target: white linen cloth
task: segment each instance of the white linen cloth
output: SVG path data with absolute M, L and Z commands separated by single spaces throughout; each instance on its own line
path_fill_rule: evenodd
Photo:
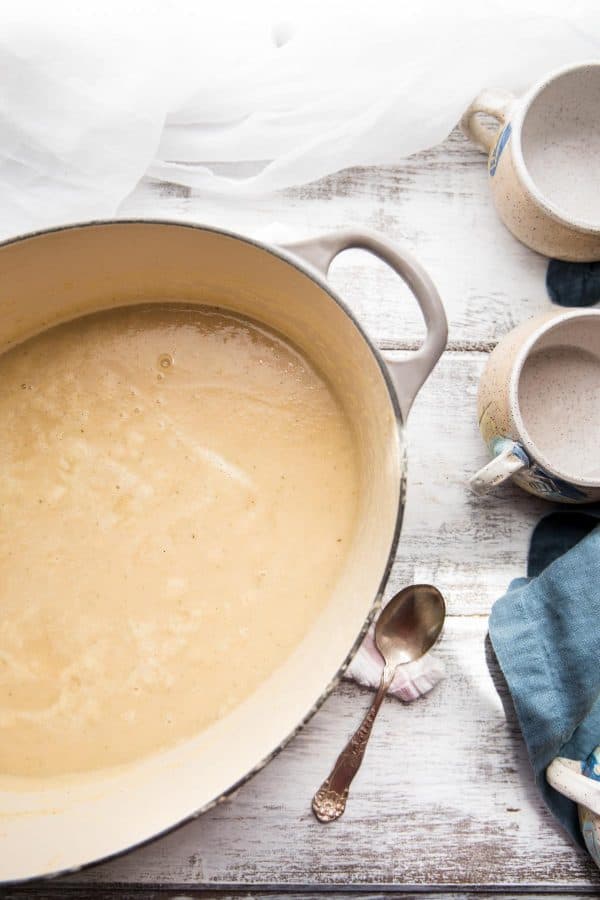
M 406 702 L 412 702 L 430 691 L 445 675 L 444 667 L 435 649 L 428 653 L 419 661 L 401 666 L 397 670 L 388 693 Z M 366 637 L 347 670 L 345 677 L 371 689 L 378 689 L 383 667 L 383 662 L 373 638 L 373 626 Z
M 270 0 L 202 2 L 198 0 L 106 0 L 101 4 L 76 4 L 69 0 L 4 0 L 0 14 L 0 237 L 80 219 L 113 216 L 144 174 L 186 185 L 213 197 L 227 195 L 241 204 L 257 203 L 265 192 L 303 183 L 348 166 L 393 163 L 444 138 L 478 90 L 492 84 L 520 92 L 547 69 L 600 54 L 600 4 L 595 0 L 500 0 L 483 4 L 474 0 L 370 0 L 318 0 Z

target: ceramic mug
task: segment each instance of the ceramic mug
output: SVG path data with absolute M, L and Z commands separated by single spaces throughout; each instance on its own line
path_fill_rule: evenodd
M 462 117 L 461 126 L 464 133 L 489 156 L 488 168 L 493 199 L 501 219 L 513 234 L 526 245 L 547 256 L 572 261 L 600 260 L 600 182 L 598 178 L 598 159 L 600 155 L 600 60 L 561 69 L 547 76 L 518 99 L 504 90 L 486 89 L 476 98 Z M 497 119 L 498 127 L 491 131 L 479 118 L 482 113 Z
M 590 755 L 585 762 L 558 757 L 550 765 L 546 771 L 547 782 L 556 790 L 578 804 L 580 826 L 588 850 L 598 867 L 600 867 L 600 745 Z
M 600 310 L 552 311 L 524 322 L 501 340 L 490 356 L 479 386 L 478 403 L 478 425 L 494 459 L 470 480 L 475 493 L 483 494 L 510 478 L 526 490 L 546 499 L 570 503 L 585 503 L 600 499 Z

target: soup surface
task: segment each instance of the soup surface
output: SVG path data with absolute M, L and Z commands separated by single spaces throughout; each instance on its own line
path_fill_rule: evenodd
M 166 305 L 115 310 L 83 318 L 47 331 L 0 357 L 1 483 L 0 560 L 0 774 L 48 776 L 124 763 L 191 736 L 241 702 L 294 650 L 325 604 L 352 540 L 357 505 L 357 459 L 350 424 L 326 382 L 294 347 L 261 326 L 215 310 Z

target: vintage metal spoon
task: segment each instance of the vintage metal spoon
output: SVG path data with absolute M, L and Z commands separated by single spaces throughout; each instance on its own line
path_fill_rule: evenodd
M 322 822 L 330 822 L 340 817 L 344 812 L 351 783 L 360 767 L 376 715 L 391 684 L 398 667 L 419 659 L 434 645 L 442 630 L 446 614 L 445 603 L 442 594 L 432 585 L 411 585 L 393 597 L 380 614 L 375 630 L 375 642 L 385 664 L 379 687 L 371 706 L 361 724 L 338 758 L 329 776 L 323 783 L 313 798 L 312 809 L 317 819 Z

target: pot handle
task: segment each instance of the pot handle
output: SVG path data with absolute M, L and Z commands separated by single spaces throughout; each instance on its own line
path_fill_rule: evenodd
M 341 231 L 285 245 L 283 249 L 300 257 L 326 276 L 334 258 L 347 249 L 362 249 L 368 251 L 386 263 L 405 281 L 419 304 L 426 326 L 426 335 L 421 347 L 406 360 L 393 360 L 384 355 L 395 389 L 403 420 L 407 417 L 415 397 L 438 361 L 446 345 L 448 329 L 446 316 L 438 291 L 427 273 L 410 254 L 395 247 L 387 238 L 364 229 Z

